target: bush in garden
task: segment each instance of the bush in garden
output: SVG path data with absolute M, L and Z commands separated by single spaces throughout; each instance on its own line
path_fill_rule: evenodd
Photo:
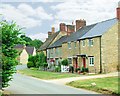
M 58 66 L 55 67 L 55 72 L 61 72 L 61 68 Z
M 44 62 L 43 65 L 44 71 L 47 70 L 48 64 Z
M 34 67 L 34 66 L 33 62 L 29 61 L 27 64 L 28 69 L 29 68 Z
M 89 69 L 87 68 L 82 67 L 81 73 L 82 72 L 89 72 Z
M 69 60 L 66 59 L 62 60 L 61 64 L 62 62 L 62 65 L 67 66 L 68 66 L 68 61 Z

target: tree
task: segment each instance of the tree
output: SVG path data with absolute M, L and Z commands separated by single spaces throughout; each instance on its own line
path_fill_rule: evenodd
M 31 44 L 29 45 L 33 46 L 38 50 L 43 43 L 41 40 L 36 39 L 34 40 L 31 42 L 30 41 Z
M 35 47 L 37 50 L 38 50 L 43 43 L 41 40 L 37 39 L 33 40 L 29 37 L 25 35 L 21 35 L 20 37 L 26 42 L 26 45 Z
M 24 35 L 21 35 L 20 38 L 22 38 L 26 43 L 26 45 L 31 45 L 31 43 L 29 43 L 33 41 L 32 40 L 31 38 Z
M 9 86 L 8 82 L 13 79 L 12 78 L 13 72 L 14 74 L 16 70 L 15 69 L 16 66 L 18 62 L 17 62 L 16 58 L 18 54 L 17 50 L 14 49 L 14 47 L 15 45 L 20 43 L 21 39 L 19 37 L 21 34 L 21 29 L 19 28 L 20 27 L 15 24 L 17 23 L 11 22 L 8 23 L 7 21 L 1 21 L 0 24 L 0 29 L 2 32 L 2 87 L 5 88 L 3 87 L 7 87 Z

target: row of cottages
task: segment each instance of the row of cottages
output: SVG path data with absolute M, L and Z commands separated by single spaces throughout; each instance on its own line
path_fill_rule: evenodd
M 57 35 L 53 40 L 49 41 L 51 37 L 55 35 L 54 34 L 60 34 L 61 31 L 55 33 L 51 35 L 46 41 L 43 45 L 44 46 L 46 42 L 50 42 L 45 49 L 47 57 L 48 64 L 50 64 L 54 62 L 57 66 L 59 60 L 63 59 L 68 58 L 69 64 L 75 68 L 80 68 L 82 67 L 89 68 L 89 72 L 94 73 L 104 73 L 116 71 L 118 70 L 120 62 L 120 44 L 120 3 L 119 6 L 117 9 L 117 18 L 110 19 L 105 21 L 99 22 L 98 23 L 86 26 L 86 21 L 84 20 L 76 20 L 76 32 L 75 29 L 75 25 L 67 25 L 67 27 L 64 23 L 60 24 L 60 30 L 63 30 L 65 34 L 63 36 Z
M 15 49 L 18 50 L 19 54 L 19 57 L 18 55 L 17 59 L 20 65 L 21 64 L 27 64 L 28 62 L 29 55 L 35 56 L 36 54 L 36 48 L 34 47 L 27 46 L 20 44 L 19 44 L 15 46 Z

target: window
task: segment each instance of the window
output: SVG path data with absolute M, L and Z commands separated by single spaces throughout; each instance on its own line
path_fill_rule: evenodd
M 72 64 L 72 58 L 68 58 L 68 64 Z
M 68 48 L 71 49 L 71 42 L 68 42 Z
M 49 49 L 47 49 L 47 57 L 49 57 Z
M 93 46 L 93 39 L 89 39 L 89 46 Z
M 77 45 L 77 42 L 74 42 L 74 46 L 76 49 Z
M 85 40 L 82 41 L 82 45 L 84 48 L 85 44 Z
M 90 57 L 89 60 L 89 64 L 90 66 L 94 66 L 94 57 Z
M 58 48 L 56 48 L 55 51 L 55 55 L 58 56 Z

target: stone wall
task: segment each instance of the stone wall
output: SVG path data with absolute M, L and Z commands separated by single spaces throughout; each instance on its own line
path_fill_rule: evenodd
M 102 49 L 101 47 L 102 53 L 102 62 L 103 72 L 108 73 L 106 72 L 110 72 L 117 71 L 118 63 L 118 23 L 116 24 L 105 33 L 104 34 L 101 39 L 101 45 Z

